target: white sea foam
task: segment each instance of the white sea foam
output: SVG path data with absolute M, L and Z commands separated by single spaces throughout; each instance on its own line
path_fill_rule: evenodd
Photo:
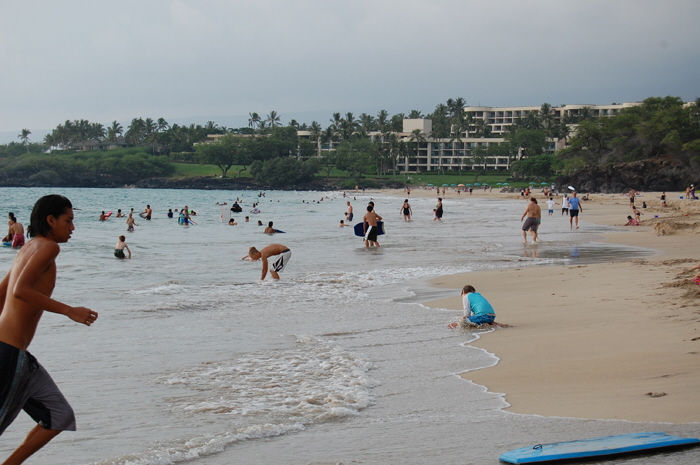
M 272 350 L 249 354 L 230 360 L 222 360 L 179 370 L 160 377 L 155 381 L 161 384 L 185 387 L 197 393 L 180 396 L 168 396 L 172 413 L 185 415 L 216 414 L 263 416 L 268 419 L 280 419 L 295 417 L 302 425 L 353 414 L 371 405 L 373 399 L 369 391 L 379 383 L 368 375 L 373 364 L 365 358 L 311 337 L 299 338 L 296 349 Z

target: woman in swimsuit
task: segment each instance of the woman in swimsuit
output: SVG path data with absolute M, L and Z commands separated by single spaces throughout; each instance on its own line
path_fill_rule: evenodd
M 405 222 L 410 222 L 411 220 L 412 210 L 407 198 L 405 200 L 400 210 L 402 213 Z
M 438 202 L 435 209 L 435 218 L 439 221 L 443 220 L 442 219 L 443 213 L 442 198 L 438 198 Z

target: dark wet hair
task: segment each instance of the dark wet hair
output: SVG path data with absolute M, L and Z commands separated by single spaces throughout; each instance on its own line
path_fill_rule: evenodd
M 268 226 L 268 227 L 272 227 L 273 225 L 273 221 L 269 221 Z
M 60 195 L 53 194 L 42 197 L 38 200 L 34 206 L 30 218 L 30 224 L 27 229 L 28 237 L 45 236 L 50 234 L 52 230 L 47 221 L 47 216 L 54 216 L 56 219 L 66 212 L 67 209 L 71 209 L 72 205 L 69 199 Z
M 471 293 L 476 292 L 475 288 L 471 285 L 466 285 L 465 287 L 464 285 L 462 292 L 465 293 Z
M 374 211 L 373 210 L 373 205 L 368 205 L 367 207 L 367 211 L 370 212 Z

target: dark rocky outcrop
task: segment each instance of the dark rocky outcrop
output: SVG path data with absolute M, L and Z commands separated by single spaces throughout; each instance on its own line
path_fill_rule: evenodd
M 309 183 L 280 187 L 276 187 L 256 182 L 250 178 L 193 177 L 187 178 L 149 178 L 131 184 L 108 175 L 93 176 L 73 175 L 69 178 L 62 177 L 53 171 L 45 170 L 27 177 L 11 178 L 0 173 L 0 187 L 73 187 L 96 188 L 126 188 L 222 190 L 286 190 L 309 191 L 338 190 L 349 189 L 340 184 L 339 179 L 317 179 Z M 406 183 L 390 180 L 373 180 L 351 182 L 370 188 L 403 188 Z
M 569 175 L 557 177 L 556 183 L 562 190 L 569 186 L 573 186 L 580 192 L 620 193 L 633 189 L 643 191 L 683 191 L 691 184 L 697 184 L 700 179 L 700 166 L 696 163 L 684 163 L 678 159 L 668 158 L 660 158 L 603 166 L 591 166 Z

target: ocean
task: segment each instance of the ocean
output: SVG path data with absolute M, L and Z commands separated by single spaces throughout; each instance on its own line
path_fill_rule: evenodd
M 568 221 L 558 214 L 543 217 L 540 246 L 521 245 L 520 218 L 525 202 L 468 198 L 445 200 L 443 222 L 432 221 L 433 198 L 410 198 L 415 220 L 405 224 L 399 211 L 404 199 L 375 192 L 283 192 L 178 190 L 1 188 L 1 206 L 26 226 L 33 203 L 50 192 L 68 196 L 75 206 L 75 231 L 59 256 L 55 298 L 70 305 L 89 307 L 99 312 L 99 320 L 90 328 L 58 315 L 45 313 L 30 350 L 46 367 L 75 409 L 79 431 L 63 433 L 26 463 L 64 465 L 243 464 L 495 464 L 501 452 L 530 445 L 612 434 L 660 430 L 684 436 L 697 436 L 697 426 L 547 417 L 506 413 L 504 396 L 460 378 L 459 373 L 495 365 L 497 357 L 468 344 L 485 333 L 449 330 L 446 326 L 462 313 L 455 309 L 429 309 L 420 303 L 460 292 L 429 287 L 427 279 L 442 275 L 501 268 L 596 262 L 650 256 L 654 251 L 599 243 L 601 235 L 615 229 L 582 221 L 580 231 L 569 231 Z M 350 228 L 337 227 L 350 200 L 358 222 L 371 199 L 385 222 L 386 234 L 379 237 L 380 248 L 366 249 Z M 259 282 L 262 264 L 240 260 L 252 245 L 260 248 L 275 241 L 289 247 L 293 255 L 280 280 Z M 692 450 L 620 460 L 625 464 L 680 464 L 700 462 L 700 450 Z M 8 455 L 34 424 L 23 412 L 0 439 L 0 458 Z M 259 201 L 260 214 L 234 213 L 237 227 L 222 223 L 220 202 L 232 203 L 239 197 L 246 213 Z M 155 210 L 151 222 L 137 217 L 136 231 L 127 233 L 124 218 L 115 218 L 116 210 L 142 212 L 148 203 Z M 187 205 L 196 212 L 196 225 L 182 226 L 165 214 Z M 113 246 L 123 233 L 132 251 L 132 260 L 114 259 Z M 0 246 L 0 272 L 9 270 L 16 251 Z M 286 232 L 266 236 L 257 220 Z M 108 221 L 97 221 L 102 210 L 115 212 Z

